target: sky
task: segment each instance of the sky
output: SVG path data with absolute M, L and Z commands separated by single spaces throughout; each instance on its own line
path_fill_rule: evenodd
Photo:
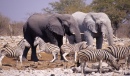
M 34 13 L 39 13 L 43 12 L 42 9 L 48 7 L 49 7 L 49 3 L 51 2 L 60 1 L 58 0 L 0 0 L 0 13 L 5 16 L 9 18 L 10 18 L 11 21 L 26 21 L 29 16 L 29 14 Z M 86 0 L 86 3 L 90 3 L 93 1 L 91 0 Z

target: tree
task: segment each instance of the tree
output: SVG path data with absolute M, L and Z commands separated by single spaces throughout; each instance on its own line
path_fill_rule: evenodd
M 22 29 L 24 24 L 26 23 L 24 22 L 19 22 L 13 21 L 15 22 L 12 22 L 10 26 L 12 27 L 12 35 L 15 36 L 22 35 L 23 33 L 23 29 Z
M 1 14 L 0 15 L 0 35 L 9 35 L 10 31 L 9 32 L 9 27 L 10 19 L 9 18 L 4 16 Z
M 130 13 L 130 0 L 93 0 L 92 4 L 91 5 L 92 9 L 97 12 L 106 12 L 104 13 L 108 14 L 109 18 L 111 19 L 113 28 L 115 28 L 115 30 L 117 30 L 119 26 L 120 23 L 122 23 L 122 21 L 128 17 Z
M 48 4 L 50 5 L 52 9 L 50 9 L 49 7 L 42 9 L 46 12 L 51 13 L 59 13 L 63 14 L 64 13 L 69 14 L 73 13 L 77 11 L 87 12 L 91 10 L 86 4 L 86 0 L 61 0 L 58 2 L 53 2 Z
M 5 36 L 11 35 L 9 36 L 16 35 L 14 36 L 18 35 L 22 35 L 22 29 L 20 28 L 23 28 L 24 22 L 11 22 L 10 24 L 10 19 L 7 17 L 1 14 L 0 15 L 0 35 Z

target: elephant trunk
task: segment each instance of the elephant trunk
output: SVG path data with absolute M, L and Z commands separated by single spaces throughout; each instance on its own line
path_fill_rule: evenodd
M 111 22 L 108 22 L 107 25 L 107 30 L 106 35 L 108 40 L 108 44 L 111 45 L 113 45 L 113 30 L 111 26 Z
M 81 37 L 80 32 L 77 26 L 74 30 L 74 27 L 73 29 L 71 28 L 70 30 L 73 35 L 74 35 L 74 40 L 77 42 L 75 43 L 81 42 Z
M 81 42 L 81 36 L 79 31 L 76 31 L 75 33 L 75 37 L 76 43 Z

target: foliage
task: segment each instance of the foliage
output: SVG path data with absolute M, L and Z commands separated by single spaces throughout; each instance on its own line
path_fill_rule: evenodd
M 86 0 L 58 0 L 60 1 L 49 3 L 49 5 L 50 5 L 52 9 L 48 8 L 50 7 L 44 8 L 44 10 L 45 12 L 50 13 L 66 13 L 70 14 L 75 12 L 77 11 L 88 12 L 92 11 L 91 12 L 93 11 L 98 12 L 102 12 L 106 13 L 109 17 L 112 23 L 112 26 L 114 30 L 114 34 L 116 34 L 116 31 L 120 38 L 120 34 L 121 35 L 125 36 L 124 35 L 127 37 L 130 36 L 129 33 L 130 25 L 128 24 L 127 25 L 123 23 L 128 23 L 130 21 L 130 0 L 93 0 L 93 2 L 89 5 L 86 4 Z M 124 32 L 126 34 L 123 34 Z M 122 31 L 123 33 L 121 33 Z M 125 22 L 126 21 L 128 22 Z
M 0 15 L 0 35 L 8 35 L 9 33 L 7 32 L 9 32 L 8 28 L 10 20 L 9 18 L 4 16 L 1 14 Z
M 52 9 L 51 9 L 48 7 L 42 10 L 46 11 L 44 12 L 53 13 L 59 13 L 64 14 L 62 13 L 71 14 L 77 11 L 87 12 L 91 10 L 86 4 L 86 1 L 85 3 L 86 0 L 61 0 L 58 2 L 53 2 L 48 4 L 50 5 Z
M 11 35 L 22 35 L 22 29 L 24 22 L 13 22 L 11 23 L 9 18 L 1 14 L 0 15 L 0 35 L 4 36 Z
M 11 26 L 12 30 L 12 32 L 11 32 L 13 36 L 22 35 L 23 33 L 23 28 L 22 30 L 24 23 L 25 22 L 12 22 Z
M 130 30 L 130 25 L 128 24 L 122 24 L 122 26 L 121 24 L 117 30 L 117 37 L 121 38 L 125 38 L 129 37 L 130 39 L 130 32 L 129 28 Z

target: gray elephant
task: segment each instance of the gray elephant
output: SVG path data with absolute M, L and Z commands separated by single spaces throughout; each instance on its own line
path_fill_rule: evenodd
M 92 13 L 94 12 L 86 13 L 80 12 L 76 12 L 72 14 L 72 15 L 78 23 L 79 28 L 81 33 L 84 33 L 84 37 L 83 35 L 82 40 L 83 40 L 87 41 L 88 45 L 93 45 L 93 38 L 96 38 L 96 47 L 97 49 L 101 49 L 102 47 L 103 39 L 103 35 L 107 35 L 106 36 L 108 40 L 109 45 L 113 45 L 113 31 L 111 26 L 111 22 L 108 16 L 104 13 Z
M 66 34 L 70 36 L 73 35 L 75 37 L 73 41 L 77 42 L 81 42 L 81 37 L 80 32 L 78 27 L 77 27 L 78 25 L 74 18 L 73 19 L 72 15 L 66 14 L 40 14 L 36 13 L 36 14 L 31 15 L 28 19 L 24 26 L 23 25 L 23 30 L 24 38 L 30 43 L 31 47 L 32 54 L 31 55 L 31 60 L 36 61 L 38 61 L 38 59 L 36 55 L 36 46 L 33 45 L 35 37 L 38 36 L 42 38 L 45 42 L 49 42 L 53 44 L 58 45 L 60 48 L 63 43 L 63 36 Z M 27 55 L 29 48 L 25 48 L 23 55 L 24 60 L 26 57 L 27 59 Z M 60 52 L 61 54 L 61 59 L 63 59 L 62 56 L 62 52 Z

